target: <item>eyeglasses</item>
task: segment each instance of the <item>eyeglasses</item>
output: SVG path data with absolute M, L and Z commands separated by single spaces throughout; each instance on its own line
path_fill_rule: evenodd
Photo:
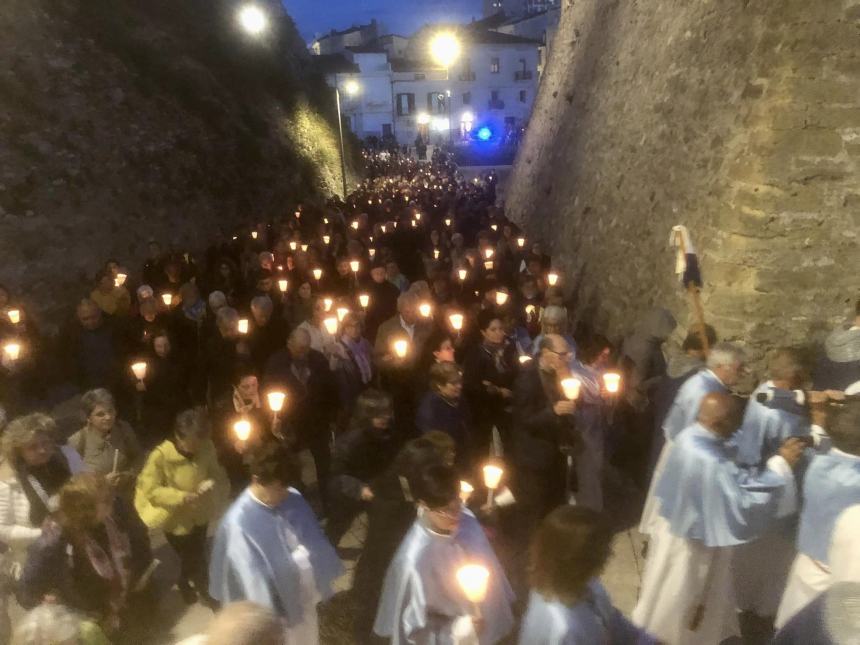
M 572 352 L 568 350 L 560 352 L 549 349 L 545 350 L 547 351 L 558 356 L 562 358 L 570 357 L 572 354 Z
M 434 509 L 428 508 L 428 512 L 434 513 L 436 515 L 448 519 L 457 519 L 460 515 L 462 509 L 462 505 L 458 499 L 456 506 L 450 505 L 445 507 Z

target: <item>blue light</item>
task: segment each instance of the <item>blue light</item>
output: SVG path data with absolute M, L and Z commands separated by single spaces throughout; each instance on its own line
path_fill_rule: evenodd
M 477 132 L 477 137 L 482 141 L 489 141 L 492 137 L 492 132 L 490 128 L 485 126 L 480 128 Z

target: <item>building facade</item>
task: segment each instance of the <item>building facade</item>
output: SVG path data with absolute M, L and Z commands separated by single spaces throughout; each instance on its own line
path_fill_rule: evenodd
M 326 55 L 339 53 L 348 47 L 362 47 L 376 40 L 379 36 L 378 22 L 374 19 L 368 25 L 357 25 L 341 31 L 332 30 L 327 34 L 314 40 L 310 47 L 312 53 L 318 55 Z

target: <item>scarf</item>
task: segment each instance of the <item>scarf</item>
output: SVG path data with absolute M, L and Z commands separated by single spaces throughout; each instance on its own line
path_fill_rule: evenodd
M 509 370 L 504 356 L 505 348 L 504 344 L 499 345 L 494 347 L 486 343 L 482 344 L 482 349 L 492 358 L 496 372 L 500 375 L 506 374 Z
M 41 466 L 28 468 L 22 464 L 17 470 L 17 477 L 28 500 L 30 507 L 29 513 L 31 525 L 40 528 L 50 512 L 56 510 L 55 495 L 60 488 L 71 476 L 71 471 L 63 454 L 58 449 L 47 463 Z
M 98 576 L 106 581 L 110 589 L 108 624 L 112 630 L 119 628 L 119 615 L 126 602 L 126 598 L 129 591 L 130 575 L 130 545 L 128 537 L 116 524 L 111 517 L 107 517 L 103 525 L 106 536 L 107 551 L 91 533 L 87 533 L 80 542 L 89 563 Z

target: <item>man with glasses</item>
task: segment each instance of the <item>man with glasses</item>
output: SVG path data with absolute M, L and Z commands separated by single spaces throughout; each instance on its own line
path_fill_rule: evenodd
M 401 544 L 387 572 L 374 627 L 376 634 L 390 639 L 392 645 L 408 643 L 442 643 L 457 642 L 459 638 L 478 635 L 481 643 L 492 644 L 500 641 L 510 633 L 514 623 L 511 607 L 514 597 L 506 576 L 482 528 L 473 514 L 464 508 L 459 496 L 460 488 L 458 475 L 449 465 L 435 464 L 424 468 L 416 479 L 414 492 L 418 501 L 418 517 Z M 476 606 L 468 601 L 457 580 L 457 571 L 466 564 L 482 564 L 489 572 L 486 598 Z

